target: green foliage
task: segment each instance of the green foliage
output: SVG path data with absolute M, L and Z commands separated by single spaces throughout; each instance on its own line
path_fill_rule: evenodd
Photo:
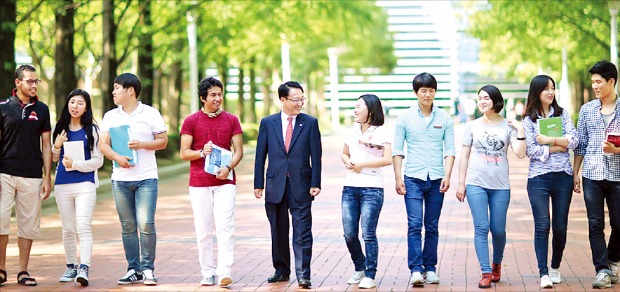
M 480 2 L 466 3 L 462 5 L 469 14 L 468 19 L 471 26 L 466 30 L 469 34 L 481 40 L 480 62 L 486 67 L 485 73 L 489 75 L 502 75 L 519 77 L 522 81 L 527 82 L 540 71 L 553 76 L 558 80 L 561 75 L 562 57 L 562 48 L 566 46 L 568 55 L 569 77 L 572 80 L 584 78 L 583 71 L 587 71 L 596 61 L 609 58 L 609 41 L 610 17 L 606 0 L 573 0 L 569 1 L 557 0 L 532 1 L 491 0 L 486 3 Z

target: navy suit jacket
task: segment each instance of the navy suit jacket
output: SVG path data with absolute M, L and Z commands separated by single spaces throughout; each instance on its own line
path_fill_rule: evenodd
M 264 189 L 265 201 L 271 203 L 279 203 L 282 199 L 285 192 L 287 175 L 292 189 L 292 195 L 296 202 L 311 202 L 314 197 L 310 196 L 309 191 L 311 187 L 321 188 L 321 164 L 322 148 L 318 120 L 311 116 L 301 113 L 296 117 L 290 148 L 288 154 L 285 150 L 282 128 L 281 114 L 280 112 L 261 119 L 256 149 L 254 176 L 254 189 Z M 265 175 L 265 162 L 268 157 L 268 167 Z

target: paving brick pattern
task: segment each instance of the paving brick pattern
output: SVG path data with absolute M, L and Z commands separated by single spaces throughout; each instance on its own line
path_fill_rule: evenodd
M 155 275 L 160 279 L 158 286 L 130 285 L 120 286 L 115 283 L 127 270 L 122 247 L 120 226 L 112 198 L 108 193 L 100 193 L 94 216 L 94 248 L 89 287 L 73 287 L 71 283 L 59 283 L 58 279 L 64 270 L 64 258 L 59 217 L 56 211 L 42 218 L 42 234 L 34 243 L 29 272 L 39 281 L 39 286 L 27 288 L 16 284 L 17 249 L 15 237 L 15 223 L 9 246 L 7 264 L 10 279 L 0 290 L 5 291 L 71 291 L 75 290 L 104 291 L 221 291 L 225 288 L 199 286 L 200 276 L 190 203 L 187 187 L 188 175 L 184 172 L 161 180 L 156 219 L 158 238 Z M 438 273 L 442 282 L 438 285 L 427 284 L 424 288 L 412 288 L 407 285 L 409 274 L 407 267 L 406 214 L 402 196 L 395 194 L 393 172 L 389 166 L 385 172 L 386 189 L 385 200 L 377 231 L 380 249 L 377 275 L 378 291 L 476 291 L 480 274 L 473 244 L 473 225 L 467 203 L 459 203 L 455 197 L 458 175 L 458 157 L 452 177 L 452 186 L 446 196 L 440 222 L 439 256 Z M 343 131 L 337 131 L 323 137 L 323 190 L 313 204 L 313 228 L 314 242 L 312 266 L 312 291 L 356 291 L 358 286 L 345 284 L 354 268 L 344 242 L 341 219 L 340 200 L 344 170 L 340 159 Z M 238 169 L 238 183 L 236 207 L 236 236 L 235 261 L 232 275 L 235 281 L 229 291 L 294 291 L 299 289 L 293 275 L 289 282 L 270 284 L 265 281 L 273 272 L 271 264 L 269 227 L 262 201 L 253 197 L 253 150 L 247 149 L 247 153 Z M 526 191 L 527 159 L 519 160 L 512 154 L 510 158 L 512 188 L 507 227 L 508 238 L 504 259 L 502 280 L 487 291 L 532 291 L 539 290 L 537 265 L 533 245 L 533 221 Z M 556 291 L 589 291 L 594 275 L 588 240 L 587 220 L 582 194 L 574 194 L 570 215 L 568 242 L 560 271 L 564 277 L 564 282 L 555 286 Z M 462 125 L 456 127 L 457 145 L 464 129 Z M 620 285 L 615 285 L 610 291 L 620 291 Z

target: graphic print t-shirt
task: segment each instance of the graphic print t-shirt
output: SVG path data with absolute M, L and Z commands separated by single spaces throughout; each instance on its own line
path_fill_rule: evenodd
M 512 127 L 508 125 L 506 120 L 496 125 L 489 125 L 483 122 L 481 117 L 467 124 L 463 140 L 463 145 L 471 147 L 467 173 L 466 184 L 474 185 L 490 189 L 510 189 L 509 175 L 509 168 L 507 158 L 507 151 L 510 144 L 516 142 L 517 134 L 516 130 Z

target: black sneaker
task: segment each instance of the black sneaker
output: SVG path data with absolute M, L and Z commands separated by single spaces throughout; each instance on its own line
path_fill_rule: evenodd
M 135 270 L 131 269 L 120 279 L 116 282 L 120 285 L 132 284 L 137 283 L 141 283 L 144 281 L 144 277 L 142 273 L 137 273 Z
M 89 268 L 87 265 L 81 264 L 76 278 L 76 282 L 80 283 L 83 286 L 88 286 L 89 282 L 88 281 Z
M 77 265 L 73 264 L 66 264 L 67 268 L 63 274 L 59 279 L 59 282 L 73 282 L 75 279 L 77 275 Z

